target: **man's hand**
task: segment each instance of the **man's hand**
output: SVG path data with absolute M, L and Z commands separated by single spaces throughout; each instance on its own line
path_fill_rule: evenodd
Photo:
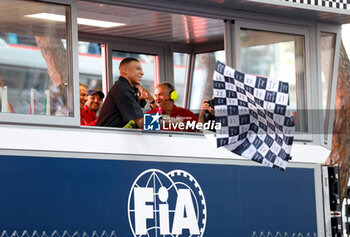
M 135 119 L 135 122 L 138 128 L 143 128 L 143 118 L 141 117 L 142 118 Z
M 211 106 L 210 105 L 208 101 L 209 100 L 203 100 L 202 103 L 201 107 L 201 111 L 207 111 L 212 115 L 216 114 L 215 113 L 215 111 L 213 107 Z
M 148 101 L 150 103 L 154 101 L 154 99 L 150 94 L 148 90 L 144 88 L 140 85 L 139 88 L 140 96 L 138 98 L 139 100 L 144 99 Z

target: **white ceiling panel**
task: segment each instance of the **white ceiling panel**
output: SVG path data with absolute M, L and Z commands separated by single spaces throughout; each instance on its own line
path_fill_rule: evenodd
M 122 37 L 158 41 L 169 43 L 184 43 L 188 44 L 218 41 L 223 40 L 224 36 L 224 26 L 222 21 L 214 19 L 161 12 L 146 10 L 111 5 L 82 1 L 78 1 L 78 11 L 108 14 L 110 18 L 121 19 L 127 19 L 126 25 L 112 28 L 99 28 L 80 25 L 78 26 L 79 32 L 98 34 Z

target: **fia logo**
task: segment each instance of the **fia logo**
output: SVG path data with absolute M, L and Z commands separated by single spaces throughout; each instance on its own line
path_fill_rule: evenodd
M 166 237 L 175 236 L 183 236 L 202 237 L 205 230 L 207 215 L 205 198 L 202 190 L 200 186 L 193 176 L 187 172 L 182 170 L 174 170 L 167 173 L 157 169 L 149 169 L 140 174 L 136 179 L 133 184 L 130 191 L 128 201 L 128 213 L 129 223 L 134 237 L 143 236 L 153 236 L 151 237 L 162 236 Z
M 143 125 L 143 129 L 146 130 L 151 131 L 160 130 L 161 116 L 158 112 L 157 114 L 144 114 Z

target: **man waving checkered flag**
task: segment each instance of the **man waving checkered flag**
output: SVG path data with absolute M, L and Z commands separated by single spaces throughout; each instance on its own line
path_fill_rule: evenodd
M 215 118 L 217 123 L 221 123 L 221 129 L 216 131 L 217 147 L 223 146 L 227 149 L 241 156 L 272 167 L 284 170 L 287 166 L 287 162 L 291 159 L 290 155 L 295 127 L 294 119 L 289 109 L 289 84 L 284 82 L 242 73 L 231 68 L 220 62 L 217 62 L 215 71 L 213 76 L 214 84 L 213 88 L 214 93 Z

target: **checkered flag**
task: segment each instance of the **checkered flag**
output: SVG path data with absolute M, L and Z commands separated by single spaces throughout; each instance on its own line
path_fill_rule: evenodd
M 214 93 L 215 117 L 216 122 L 221 124 L 221 129 L 216 131 L 217 147 L 223 146 L 230 151 L 244 157 L 271 167 L 284 170 L 287 166 L 287 162 L 291 159 L 290 155 L 295 127 L 295 122 L 289 107 L 289 84 L 284 82 L 242 73 L 235 70 L 218 61 L 216 67 L 213 77 L 214 83 L 213 89 Z

